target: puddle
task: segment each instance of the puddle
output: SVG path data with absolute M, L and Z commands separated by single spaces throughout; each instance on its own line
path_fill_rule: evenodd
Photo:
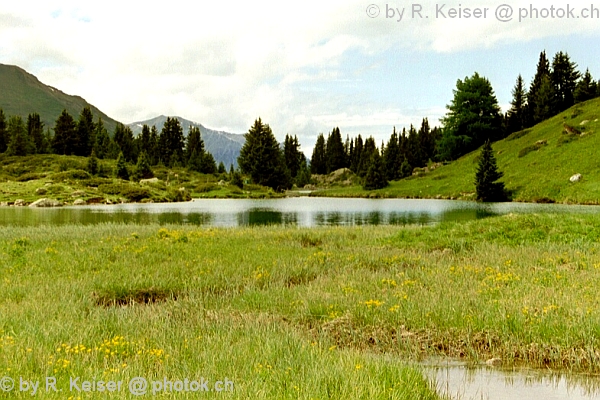
M 600 399 L 600 376 L 596 375 L 570 374 L 560 374 L 555 372 L 526 369 L 518 369 L 506 370 L 488 366 L 474 367 L 451 362 L 447 364 L 423 365 L 425 374 L 436 382 L 438 393 L 453 399 L 466 400 L 511 400 L 515 399 L 526 400 L 552 400 L 556 399 L 565 400 L 581 400 Z

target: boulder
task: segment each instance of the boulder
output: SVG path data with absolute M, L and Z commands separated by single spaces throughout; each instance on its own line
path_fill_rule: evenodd
M 5 207 L 9 205 L 9 203 L 7 202 L 1 202 L 0 205 L 1 207 Z
M 28 206 L 31 207 L 39 207 L 37 208 L 46 207 L 59 207 L 63 204 L 56 200 L 44 198 L 37 200 Z
M 37 189 L 36 188 L 35 193 L 38 195 L 45 195 L 47 193 L 47 189 L 42 187 Z
M 87 205 L 87 202 L 85 200 L 81 199 L 78 199 L 74 201 L 73 204 L 75 206 Z
M 25 201 L 22 199 L 17 199 L 16 201 L 15 199 L 14 206 L 17 206 L 21 207 L 26 205 Z
M 570 179 L 570 182 L 578 182 L 582 179 L 582 175 L 578 173 L 578 174 L 573 175 Z
M 141 184 L 154 183 L 158 183 L 159 181 L 159 179 L 155 177 L 154 178 L 146 179 L 142 179 L 138 182 Z

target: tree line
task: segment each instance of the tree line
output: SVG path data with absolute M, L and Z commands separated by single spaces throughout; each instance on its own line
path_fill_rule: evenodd
M 52 134 L 50 128 L 45 128 L 38 113 L 29 114 L 26 122 L 19 116 L 11 116 L 7 119 L 2 109 L 0 109 L 0 152 L 8 155 L 21 156 L 32 154 L 45 154 L 72 155 L 105 159 L 117 159 L 121 157 L 124 162 L 135 163 L 142 157 L 150 166 L 163 165 L 169 167 L 185 167 L 195 171 L 204 173 L 225 172 L 225 166 L 221 164 L 217 167 L 214 157 L 206 150 L 198 127 L 190 127 L 186 138 L 180 122 L 175 118 L 168 118 L 160 132 L 153 126 L 144 125 L 141 134 L 135 137 L 130 127 L 118 123 L 114 133 L 110 135 L 99 117 L 95 123 L 90 107 L 84 107 L 76 121 L 65 109 L 56 120 Z

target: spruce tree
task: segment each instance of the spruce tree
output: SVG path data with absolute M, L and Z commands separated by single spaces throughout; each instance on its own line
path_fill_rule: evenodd
M 224 161 L 221 161 L 218 166 L 217 171 L 220 174 L 225 174 L 226 172 L 226 168 L 223 162 Z
M 525 128 L 527 123 L 527 94 L 524 85 L 523 77 L 519 74 L 516 84 L 512 91 L 513 98 L 511 102 L 511 107 L 507 114 L 507 134 L 519 131 Z
M 115 177 L 121 179 L 125 180 L 129 180 L 129 173 L 127 167 L 125 158 L 122 151 L 121 151 L 118 156 L 117 158 L 115 172 Z
M 238 159 L 238 163 L 242 171 L 250 176 L 254 183 L 270 187 L 276 190 L 283 190 L 291 187 L 291 178 L 285 163 L 282 152 L 279 145 L 268 124 L 263 124 L 259 117 L 245 135 L 246 140 L 241 150 Z
M 388 185 L 388 179 L 387 181 L 384 165 L 377 149 L 376 148 L 372 154 L 365 178 L 365 181 L 363 187 L 366 190 L 374 190 L 383 188 Z
M 583 102 L 595 98 L 597 90 L 597 85 L 588 69 L 583 76 L 581 80 L 577 83 L 576 88 L 574 94 L 574 98 L 576 103 Z
M 146 154 L 143 150 L 139 155 L 135 166 L 132 174 L 132 178 L 137 181 L 144 179 L 149 179 L 154 177 L 154 174 L 152 170 Z
M 567 53 L 558 52 L 553 59 L 551 75 L 551 79 L 554 86 L 555 98 L 555 113 L 561 112 L 572 106 L 575 103 L 574 96 L 575 89 L 581 74 L 577 71 L 577 64 L 571 61 Z
M 99 170 L 99 166 L 98 159 L 97 157 L 94 149 L 92 149 L 90 157 L 89 156 L 87 166 L 87 170 L 91 175 L 95 175 L 98 174 Z
M 388 144 L 383 152 L 383 161 L 385 166 L 386 176 L 388 180 L 398 180 L 400 177 L 400 169 L 402 158 L 400 152 L 398 135 L 394 126 L 393 132 L 389 139 Z
M 330 173 L 341 168 L 346 167 L 346 155 L 344 150 L 344 146 L 339 128 L 335 127 L 332 131 L 327 140 L 325 147 L 325 160 L 327 173 Z
M 556 114 L 556 96 L 553 84 L 549 76 L 544 76 L 541 84 L 535 99 L 535 106 L 533 110 L 533 117 L 535 122 L 540 122 L 549 118 Z
M 327 168 L 325 154 L 325 139 L 322 133 L 318 135 L 311 159 L 311 174 L 327 174 Z
M 527 96 L 527 127 L 532 126 L 540 121 L 535 118 L 535 110 L 537 106 L 536 100 L 537 102 L 538 93 L 543 83 L 544 77 L 550 77 L 550 65 L 544 50 L 540 54 L 534 78 L 530 86 Z
M 134 144 L 134 140 L 133 133 L 130 127 L 126 126 L 121 123 L 118 123 L 113 137 L 114 142 L 117 144 L 124 157 L 127 162 L 133 162 L 137 160 L 137 152 Z
M 77 126 L 75 141 L 73 144 L 73 154 L 86 157 L 90 155 L 91 149 L 95 141 L 95 125 L 93 121 L 93 115 L 90 107 L 88 105 L 82 109 Z
M 371 136 L 365 140 L 361 154 L 357 175 L 364 178 L 367 173 L 372 160 L 373 155 L 377 150 L 376 144 L 374 138 Z
M 56 121 L 54 129 L 54 136 L 52 142 L 52 147 L 55 154 L 64 155 L 70 155 L 74 154 L 74 144 L 76 141 L 76 130 L 77 128 L 76 123 L 72 116 L 64 109 Z
M 8 132 L 10 139 L 6 153 L 7 155 L 18 156 L 25 156 L 34 152 L 33 144 L 27 134 L 26 128 L 21 117 L 19 116 L 10 116 L 8 124 Z
M 107 130 L 104 126 L 102 119 L 99 116 L 98 121 L 95 125 L 95 142 L 93 148 L 97 157 L 100 159 L 110 158 L 109 156 L 111 144 L 112 141 L 109 135 Z
M 475 177 L 475 183 L 477 200 L 484 202 L 497 202 L 504 201 L 507 199 L 504 183 L 498 181 L 504 175 L 498 169 L 491 145 L 489 141 L 487 141 L 482 148 Z
M 413 167 L 409 163 L 407 158 L 405 158 L 402 163 L 400 169 L 400 174 L 401 178 L 405 178 L 411 176 L 413 171 Z
M 44 154 L 48 152 L 48 144 L 45 137 L 44 132 L 44 125 L 41 120 L 40 115 L 36 113 L 28 114 L 27 125 L 27 132 L 31 142 L 34 148 L 34 152 L 40 154 Z
M 183 130 L 178 119 L 174 117 L 168 117 L 159 136 L 159 157 L 164 165 L 172 167 L 180 163 L 184 158 L 183 152 L 185 145 Z
M 8 143 L 9 143 L 9 139 L 7 135 L 6 118 L 2 108 L 0 108 L 0 153 L 4 153 L 7 149 Z

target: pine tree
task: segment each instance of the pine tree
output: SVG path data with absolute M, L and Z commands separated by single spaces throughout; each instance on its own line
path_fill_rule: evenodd
M 400 177 L 400 168 L 402 160 L 402 157 L 400 153 L 399 142 L 398 135 L 394 126 L 393 132 L 389 139 L 388 144 L 383 152 L 383 162 L 385 166 L 386 176 L 387 180 L 398 180 Z
M 496 164 L 496 160 L 490 143 L 488 140 L 482 148 L 478 166 L 475 177 L 475 181 L 477 200 L 485 202 L 494 202 L 505 201 L 507 197 L 503 182 L 497 182 L 504 175 L 499 170 Z
M 554 57 L 552 66 L 551 79 L 554 86 L 555 98 L 555 113 L 561 112 L 572 106 L 575 103 L 574 98 L 574 93 L 580 74 L 577 70 L 577 64 L 571 61 L 567 53 L 559 52 Z
M 549 76 L 544 76 L 541 84 L 535 99 L 535 106 L 533 112 L 534 121 L 540 122 L 553 116 L 556 114 L 556 96 L 553 84 Z
M 550 65 L 544 50 L 540 54 L 535 75 L 527 95 L 527 127 L 532 126 L 540 121 L 535 119 L 535 110 L 537 106 L 536 100 L 537 102 L 538 93 L 543 83 L 544 77 L 550 77 Z
M 133 133 L 130 127 L 126 126 L 121 123 L 117 123 L 116 129 L 114 133 L 113 140 L 118 146 L 124 157 L 127 162 L 134 162 L 137 158 L 136 149 L 134 145 L 134 140 Z
M 400 168 L 401 174 L 401 178 L 405 178 L 411 176 L 413 171 L 413 168 L 408 161 L 409 160 L 405 158 L 402 163 Z
M 7 149 L 7 147 L 9 142 L 9 138 L 7 135 L 6 118 L 2 108 L 0 108 L 0 153 L 4 153 Z
M 90 157 L 89 156 L 87 166 L 87 170 L 91 175 L 95 175 L 98 174 L 99 170 L 99 166 L 98 159 L 97 157 L 94 149 L 92 149 Z
M 365 140 L 361 154 L 357 175 L 364 178 L 368 171 L 368 169 L 371 164 L 372 159 L 373 155 L 377 150 L 376 144 L 374 138 L 371 136 Z
M 74 154 L 74 144 L 76 140 L 76 129 L 77 127 L 75 121 L 65 108 L 56 121 L 54 129 L 54 135 L 52 143 L 52 147 L 55 154 L 64 155 L 70 155 Z
M 259 117 L 245 135 L 246 140 L 241 150 L 238 159 L 238 164 L 243 172 L 250 175 L 254 183 L 270 187 L 276 190 L 281 190 L 291 188 L 291 178 L 285 163 L 282 152 L 279 145 L 268 124 L 263 124 Z
M 121 179 L 125 180 L 129 180 L 129 174 L 126 163 L 125 156 L 124 158 L 123 152 L 120 152 L 117 158 L 116 166 L 115 171 L 115 177 Z
M 346 167 L 346 155 L 344 150 L 344 146 L 340 132 L 339 128 L 335 127 L 332 131 L 327 140 L 325 147 L 325 160 L 327 173 L 330 173 L 341 168 Z
M 527 123 L 527 94 L 525 90 L 522 76 L 519 75 L 512 93 L 513 98 L 511 102 L 511 107 L 507 114 L 507 134 L 519 131 L 525 128 Z
M 132 174 L 132 178 L 137 181 L 144 179 L 149 179 L 154 177 L 154 174 L 152 170 L 146 154 L 143 150 L 139 155 L 135 166 Z
M 82 109 L 77 126 L 75 141 L 73 144 L 73 154 L 86 157 L 90 155 L 91 149 L 95 140 L 95 125 L 93 121 L 93 115 L 90 107 L 88 105 Z
M 364 190 L 374 190 L 383 188 L 388 185 L 388 180 L 386 179 L 386 175 L 384 166 L 378 151 L 376 147 L 373 153 L 372 152 L 371 158 L 365 178 L 365 182 L 363 186 Z
M 46 138 L 44 134 L 44 125 L 40 118 L 40 114 L 34 113 L 28 115 L 27 124 L 27 132 L 31 142 L 33 145 L 35 153 L 44 154 L 48 152 L 48 143 L 46 142 Z
M 96 156 L 100 159 L 110 158 L 111 148 L 111 143 L 113 143 L 109 135 L 107 130 L 104 126 L 102 119 L 99 116 L 98 121 L 95 125 L 95 143 L 93 149 L 95 152 Z
M 168 117 L 161 131 L 158 142 L 159 142 L 159 159 L 162 161 L 164 165 L 172 167 L 179 163 L 185 158 L 183 153 L 185 145 L 183 130 L 178 119 L 174 117 Z
M 221 161 L 218 166 L 217 171 L 220 174 L 225 174 L 226 172 L 226 168 L 223 162 L 224 161 Z
M 10 116 L 8 124 L 8 132 L 10 139 L 6 153 L 7 155 L 18 156 L 25 156 L 34 152 L 33 144 L 28 135 L 22 119 L 20 116 Z
M 574 98 L 576 103 L 583 102 L 595 98 L 597 93 L 597 85 L 588 69 L 587 69 L 581 80 L 577 84 L 574 94 Z
M 357 175 L 360 167 L 361 156 L 363 149 L 364 145 L 363 140 L 360 134 L 355 138 L 350 163 L 350 169 Z
M 142 152 L 146 153 L 146 156 L 149 160 L 149 154 L 150 155 L 152 151 L 151 146 L 151 135 L 150 128 L 148 125 L 144 124 L 142 127 L 142 131 L 140 135 L 138 136 L 139 140 L 139 149 L 140 155 Z
M 311 174 L 327 174 L 327 167 L 325 155 L 325 140 L 322 132 L 317 138 L 315 146 L 312 153 L 311 162 Z
M 147 154 L 149 158 L 151 165 L 157 165 L 159 161 L 160 157 L 159 146 L 159 135 L 157 129 L 155 125 L 153 125 L 150 130 L 149 146 Z

